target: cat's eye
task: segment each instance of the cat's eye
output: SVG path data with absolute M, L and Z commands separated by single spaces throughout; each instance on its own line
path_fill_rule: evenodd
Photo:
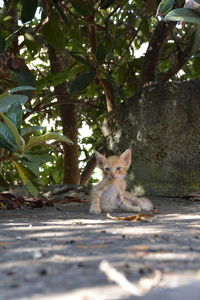
M 119 165 L 116 169 L 117 171 L 121 170 L 121 167 Z
M 105 167 L 105 171 L 109 172 L 110 170 L 110 168 L 109 167 Z

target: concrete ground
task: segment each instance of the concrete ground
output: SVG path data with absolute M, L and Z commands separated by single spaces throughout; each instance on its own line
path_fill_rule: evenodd
M 141 300 L 154 300 L 158 299 L 167 300 L 200 300 L 200 202 L 183 199 L 153 198 L 153 203 L 160 212 L 152 222 L 135 222 L 111 220 L 105 214 L 95 215 L 88 215 L 88 204 L 64 204 L 38 209 L 0 210 L 0 300 L 72 300 L 99 300 L 122 299 L 137 299 L 132 290 L 128 288 L 126 283 L 133 285 L 141 292 Z M 116 279 L 108 280 L 109 275 L 100 269 L 100 264 L 105 260 L 116 272 Z M 119 272 L 125 274 L 125 282 L 120 277 Z M 121 213 L 112 213 L 113 216 L 125 216 Z

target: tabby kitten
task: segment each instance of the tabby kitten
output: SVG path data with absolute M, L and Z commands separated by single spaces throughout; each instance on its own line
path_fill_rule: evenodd
M 117 210 L 130 211 L 140 212 L 142 210 L 152 210 L 153 206 L 149 199 L 142 197 L 137 197 L 132 195 L 126 191 L 126 183 L 124 178 L 131 163 L 131 151 L 132 150 L 128 149 L 119 156 L 111 156 L 107 158 L 101 154 L 95 151 L 96 161 L 97 159 L 97 165 L 103 172 L 103 179 L 96 185 L 92 189 L 91 194 L 91 198 L 90 213 L 112 212 Z

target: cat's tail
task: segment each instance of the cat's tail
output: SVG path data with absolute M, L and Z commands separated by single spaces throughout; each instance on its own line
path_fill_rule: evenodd
M 149 199 L 144 197 L 138 197 L 133 195 L 126 191 L 124 191 L 124 199 L 130 201 L 128 202 L 132 202 L 130 203 L 135 206 L 138 206 L 142 209 L 140 210 L 148 211 L 153 209 L 153 205 Z

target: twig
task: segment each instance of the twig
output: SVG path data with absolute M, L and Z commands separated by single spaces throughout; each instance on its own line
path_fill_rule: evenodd
M 153 277 L 152 275 L 151 278 L 147 277 L 144 277 L 140 279 L 137 283 L 138 284 L 131 283 L 125 276 L 125 275 L 116 270 L 114 267 L 112 267 L 108 261 L 105 260 L 100 263 L 99 268 L 106 275 L 108 279 L 115 282 L 116 283 L 122 288 L 131 294 L 135 296 L 142 296 L 147 293 L 153 288 L 158 285 L 161 280 L 162 276 L 161 272 L 159 270 L 155 270 L 153 273 Z
M 91 103 L 83 101 L 75 100 L 70 100 L 72 101 L 56 102 L 48 104 L 45 105 L 40 107 L 40 110 L 44 110 L 48 108 L 52 108 L 51 107 L 59 105 L 59 106 L 61 105 L 76 104 L 81 105 L 85 105 L 90 106 L 96 109 L 99 109 L 105 111 L 105 110 L 98 107 L 99 106 L 94 105 Z
M 113 281 L 118 284 L 122 288 L 131 294 L 135 296 L 143 296 L 144 294 L 139 287 L 129 281 L 125 276 L 125 275 L 116 270 L 115 268 L 111 266 L 109 262 L 104 260 L 100 263 L 99 268 L 107 277 L 109 280 Z

